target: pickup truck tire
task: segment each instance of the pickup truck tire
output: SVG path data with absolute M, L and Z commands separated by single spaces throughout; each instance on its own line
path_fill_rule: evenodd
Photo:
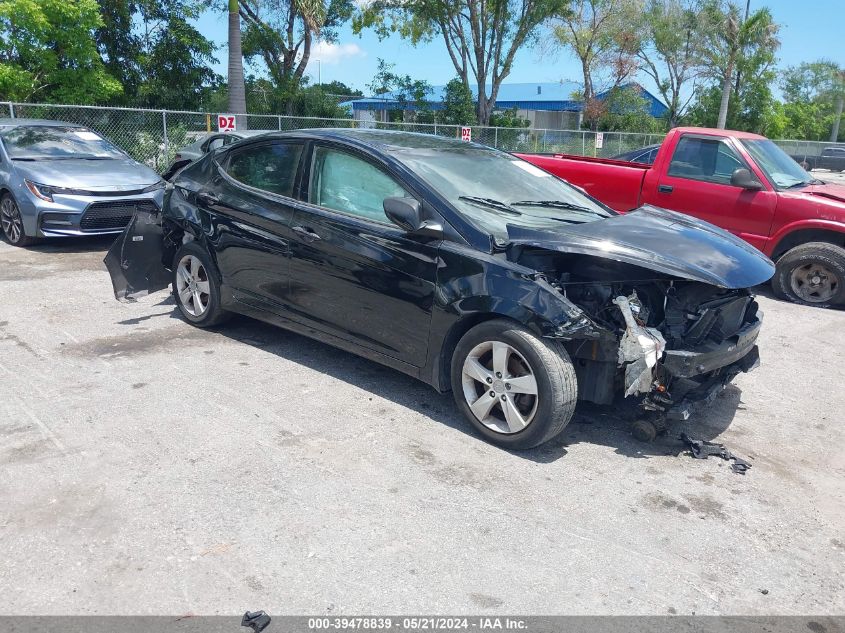
M 538 446 L 560 434 L 574 414 L 578 393 L 576 373 L 568 354 L 560 341 L 540 338 L 514 321 L 496 319 L 481 323 L 468 331 L 456 345 L 451 364 L 451 385 L 456 405 L 485 440 L 506 449 L 528 449 Z
M 797 303 L 819 307 L 825 307 L 845 303 L 845 248 L 832 244 L 821 242 L 809 242 L 795 247 L 787 252 L 777 261 L 775 274 L 771 282 L 775 295 Z
M 222 309 L 219 283 L 215 267 L 207 251 L 195 241 L 184 244 L 175 254 L 172 268 L 173 274 L 172 288 L 175 301 L 184 319 L 196 327 L 205 328 L 218 325 L 230 319 L 233 314 Z

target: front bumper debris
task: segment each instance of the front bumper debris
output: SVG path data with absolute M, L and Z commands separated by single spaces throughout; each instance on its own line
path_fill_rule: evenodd
M 759 318 L 744 327 L 735 335 L 720 343 L 706 343 L 695 351 L 683 350 L 666 350 L 662 363 L 663 369 L 671 376 L 678 378 L 689 378 L 705 374 L 718 369 L 735 363 L 750 353 L 752 349 L 756 348 L 756 341 L 760 332 L 762 322 Z

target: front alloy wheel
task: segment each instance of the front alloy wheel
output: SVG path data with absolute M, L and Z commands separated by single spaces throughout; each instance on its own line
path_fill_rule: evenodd
M 451 365 L 451 386 L 456 404 L 478 433 L 493 444 L 510 449 L 525 449 L 537 446 L 551 439 L 560 433 L 573 416 L 578 394 L 577 381 L 573 365 L 562 342 L 551 338 L 540 337 L 516 322 L 505 319 L 494 319 L 480 323 L 465 333 L 454 349 Z
M 507 434 L 521 432 L 533 421 L 537 410 L 537 383 L 531 366 L 513 346 L 499 341 L 486 341 L 475 346 L 464 361 L 462 376 L 463 394 L 470 409 L 478 421 L 494 431 Z
M 9 195 L 5 195 L 0 202 L 0 227 L 9 243 L 16 246 L 26 246 L 35 240 L 26 236 L 23 225 L 23 221 L 18 207 L 14 200 Z

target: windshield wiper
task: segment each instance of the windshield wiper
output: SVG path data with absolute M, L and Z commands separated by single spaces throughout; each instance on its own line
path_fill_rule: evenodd
M 800 181 L 790 185 L 786 186 L 785 189 L 791 189 L 804 186 L 807 186 L 811 184 L 814 184 L 814 181 Z
M 469 202 L 477 205 L 491 208 L 513 215 L 521 216 L 523 214 L 509 205 L 501 201 L 495 199 L 489 198 L 470 196 L 459 196 L 458 200 Z
M 531 206 L 551 208 L 571 210 L 588 213 L 602 217 L 610 217 L 609 215 L 583 206 L 568 202 L 552 200 L 541 200 L 535 201 L 528 200 L 524 201 L 519 201 L 511 203 L 514 206 Z

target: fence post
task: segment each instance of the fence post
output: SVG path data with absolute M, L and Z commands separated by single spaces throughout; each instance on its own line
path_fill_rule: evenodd
M 498 127 L 494 127 L 494 146 L 497 150 L 499 148 L 498 145 Z
M 10 119 L 11 118 L 15 119 L 15 114 L 14 105 L 12 102 L 9 102 Z
M 585 135 L 586 133 L 582 131 L 582 156 L 586 156 L 586 144 Z
M 164 143 L 165 161 L 168 161 L 169 147 L 168 134 L 166 116 L 166 111 L 162 109 L 162 123 L 163 129 Z
M 281 131 L 282 129 L 282 119 L 281 115 L 278 115 L 278 130 Z

